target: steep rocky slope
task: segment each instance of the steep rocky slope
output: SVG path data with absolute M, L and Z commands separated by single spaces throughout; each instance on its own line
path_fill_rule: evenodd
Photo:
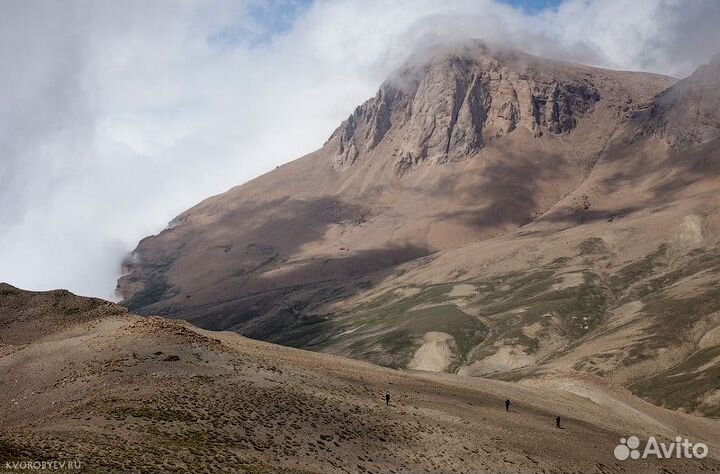
M 718 472 L 720 440 L 715 422 L 663 410 L 585 377 L 524 386 L 479 378 L 405 373 L 333 356 L 292 349 L 242 338 L 236 334 L 204 331 L 183 322 L 139 317 L 107 301 L 77 297 L 65 291 L 33 293 L 0 284 L 0 456 L 2 466 L 31 461 L 71 461 L 85 472 L 111 473 L 218 472 L 509 472 Z M 709 443 L 710 457 L 704 459 L 616 461 L 612 453 L 617 444 L 628 432 L 643 438 L 653 435 L 666 442 L 681 433 L 692 441 Z M 512 411 L 505 414 L 502 401 L 508 396 L 513 400 Z M 564 429 L 555 429 L 552 418 L 561 413 Z M 382 396 L 387 389 L 393 394 L 390 406 L 386 408 Z
M 673 82 L 666 77 L 601 70 L 544 60 L 519 53 L 491 51 L 479 43 L 461 49 L 441 50 L 415 60 L 388 79 L 375 97 L 357 109 L 320 150 L 228 192 L 209 199 L 177 217 L 163 233 L 143 240 L 126 262 L 118 288 L 126 306 L 141 312 L 188 318 L 206 328 L 235 330 L 251 336 L 282 341 L 284 329 L 303 324 L 320 302 L 346 297 L 372 284 L 361 277 L 443 250 L 510 231 L 535 219 L 582 183 L 613 133 L 632 111 L 648 106 L 653 96 Z
M 713 416 L 720 415 L 720 387 L 716 384 L 720 342 L 718 225 L 720 64 L 715 60 L 680 82 L 656 75 L 603 70 L 490 49 L 478 43 L 417 57 L 385 82 L 376 96 L 361 106 L 335 131 L 322 149 L 186 211 L 163 233 L 143 240 L 127 261 L 119 286 L 125 305 L 140 312 L 187 319 L 205 328 L 231 330 L 257 338 L 368 360 L 382 365 L 527 380 L 572 373 L 592 373 L 629 388 L 653 402 Z

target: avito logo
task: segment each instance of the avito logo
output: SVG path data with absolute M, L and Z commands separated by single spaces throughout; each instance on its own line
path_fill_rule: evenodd
M 645 459 L 651 456 L 661 459 L 676 458 L 701 459 L 707 456 L 708 452 L 708 446 L 704 443 L 691 443 L 688 439 L 684 439 L 680 436 L 675 437 L 675 441 L 668 444 L 658 442 L 655 437 L 650 437 L 641 453 L 640 448 L 640 439 L 634 435 L 627 438 L 621 438 L 619 443 L 614 450 L 614 454 L 617 459 L 623 461 L 629 459 Z

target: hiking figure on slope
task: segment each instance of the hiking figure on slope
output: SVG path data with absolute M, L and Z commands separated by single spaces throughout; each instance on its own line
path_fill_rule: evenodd
M 391 397 L 389 392 L 386 392 L 385 396 L 386 406 L 389 406 L 390 400 Z
M 556 428 L 561 428 L 560 423 L 561 418 L 559 417 L 561 416 L 557 415 L 555 420 L 556 422 Z
M 504 403 L 505 403 L 505 406 L 506 412 L 509 412 L 509 408 L 511 403 L 509 399 L 506 399 Z

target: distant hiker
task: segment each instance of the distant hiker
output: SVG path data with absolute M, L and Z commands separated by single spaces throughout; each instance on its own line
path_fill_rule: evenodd
M 385 396 L 386 406 L 389 406 L 390 400 L 391 397 L 389 392 L 386 392 Z
M 506 399 L 504 403 L 505 403 L 505 406 L 506 412 L 509 412 L 509 407 L 511 403 L 509 399 Z
M 560 429 L 558 428 L 562 427 L 560 425 L 560 420 L 561 420 L 559 415 L 557 415 L 555 420 L 556 422 L 556 428 Z

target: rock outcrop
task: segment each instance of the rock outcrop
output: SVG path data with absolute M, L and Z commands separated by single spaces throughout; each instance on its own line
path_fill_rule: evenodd
M 401 175 L 420 162 L 429 161 L 440 164 L 472 158 L 487 142 L 501 138 L 523 126 L 538 138 L 545 133 L 568 134 L 573 131 L 579 118 L 588 112 L 601 98 L 590 77 L 560 77 L 535 58 L 517 53 L 500 53 L 492 56 L 487 46 L 477 45 L 461 54 L 438 55 L 421 67 L 406 68 L 384 83 L 376 96 L 359 107 L 331 136 L 328 144 L 334 148 L 334 166 L 345 169 L 372 152 L 391 130 L 394 135 L 402 135 L 396 151 L 395 172 Z

